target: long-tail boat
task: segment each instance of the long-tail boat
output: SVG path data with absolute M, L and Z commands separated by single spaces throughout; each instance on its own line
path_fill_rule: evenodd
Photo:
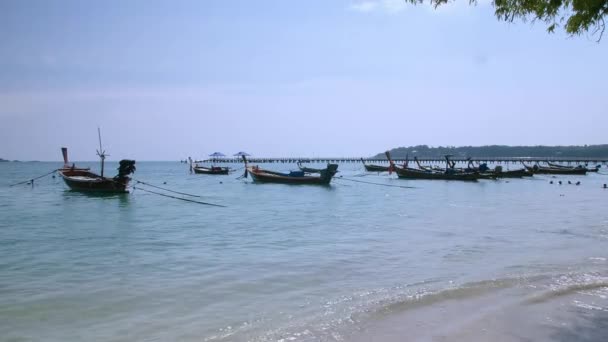
M 101 175 L 86 170 L 74 168 L 67 168 L 59 169 L 58 172 L 70 189 L 77 191 L 106 193 L 128 193 L 127 189 L 130 179 L 129 175 L 135 172 L 135 160 L 122 160 L 119 162 L 118 173 L 115 177 L 111 178 L 104 177 L 104 163 L 107 155 L 101 146 L 101 137 L 98 129 L 99 136 L 100 148 L 97 153 L 101 160 Z
M 245 164 L 245 179 L 249 174 L 255 182 L 266 183 L 298 184 L 319 185 L 329 185 L 333 176 L 337 173 L 338 165 L 336 164 L 328 164 L 326 169 L 320 170 L 319 175 L 317 176 L 308 175 L 303 171 L 292 171 L 289 173 L 283 173 L 262 169 L 257 166 L 249 166 L 246 157 L 242 155 L 242 158 Z
M 395 171 L 400 179 L 415 179 L 438 180 L 451 180 L 472 181 L 476 181 L 482 177 L 477 173 L 470 173 L 451 171 L 449 167 L 446 168 L 445 172 L 441 172 L 404 167 L 397 167 L 392 160 L 388 151 L 385 152 L 391 166 L 391 169 Z M 450 165 L 449 160 L 447 160 L 448 165 Z M 414 159 L 418 162 L 417 158 Z
M 210 166 L 211 167 L 200 166 L 196 162 L 193 166 L 193 162 L 191 158 L 189 158 L 190 168 L 191 172 L 193 172 L 196 174 L 219 175 L 228 175 L 230 171 L 230 168 L 226 167 Z
M 572 175 L 584 175 L 587 173 L 587 169 L 583 168 L 575 168 L 567 169 L 555 167 L 543 167 L 537 164 L 532 167 L 528 166 L 522 160 L 521 162 L 526 169 L 534 174 L 549 174 Z
M 366 164 L 363 158 L 361 158 L 361 162 L 362 162 L 364 167 L 367 172 L 388 172 L 390 167 L 388 166 L 383 166 L 370 164 Z
M 534 175 L 525 169 L 509 170 L 503 171 L 502 165 L 496 166 L 493 170 L 489 168 L 486 163 L 481 164 L 477 161 L 477 165 L 474 164 L 471 158 L 468 158 L 468 165 L 465 170 L 469 172 L 478 172 L 482 175 L 489 175 L 493 178 L 517 178 L 530 177 Z
M 581 165 L 575 166 L 577 167 L 566 166 L 558 164 L 551 163 L 547 161 L 546 163 L 551 167 L 555 168 L 568 169 L 579 169 L 583 168 L 587 170 L 587 172 L 599 172 L 599 170 L 601 166 L 599 165 L 598 165 L 595 167 L 590 168 L 585 165 L 586 166 Z
M 533 173 L 528 171 L 525 169 L 509 170 L 503 171 L 501 166 L 496 166 L 494 170 L 492 172 L 495 176 L 497 178 L 515 178 L 532 177 Z
M 455 162 L 449 159 L 450 155 L 445 155 L 446 163 L 446 168 L 435 167 L 431 167 L 423 166 L 420 162 L 417 157 L 414 157 L 414 161 L 415 161 L 419 169 L 423 171 L 429 172 L 433 172 L 441 174 L 448 174 L 452 175 L 461 174 L 477 174 L 477 179 L 494 179 L 496 178 L 493 174 L 485 172 L 479 172 L 480 168 L 475 169 L 467 168 L 465 169 L 461 168 L 457 168 Z M 413 171 L 420 171 L 415 169 L 410 169 Z
M 220 175 L 228 175 L 230 170 L 228 167 L 219 167 L 215 166 L 207 167 L 196 165 L 192 168 L 195 174 L 199 174 Z

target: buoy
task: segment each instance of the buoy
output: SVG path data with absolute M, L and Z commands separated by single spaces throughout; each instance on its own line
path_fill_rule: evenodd
M 553 181 L 550 181 L 550 184 L 553 184 Z

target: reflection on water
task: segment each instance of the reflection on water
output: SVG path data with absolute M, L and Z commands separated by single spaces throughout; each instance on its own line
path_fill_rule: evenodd
M 90 192 L 67 189 L 62 193 L 68 197 L 76 197 L 92 198 L 96 199 L 97 198 L 106 199 L 110 198 L 112 199 L 117 198 L 121 200 L 130 198 L 128 193 L 116 193 L 99 191 L 97 192 Z

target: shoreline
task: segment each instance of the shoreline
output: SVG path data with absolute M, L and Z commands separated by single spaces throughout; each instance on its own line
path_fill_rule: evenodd
M 438 297 L 423 303 L 410 303 L 389 312 L 380 312 L 362 324 L 359 328 L 345 336 L 344 340 L 356 342 L 373 341 L 393 342 L 400 341 L 492 341 L 497 342 L 532 341 L 571 341 L 604 342 L 608 333 L 608 279 L 597 274 L 584 274 L 558 276 L 557 283 L 533 282 L 487 288 L 479 287 L 453 295 L 447 290 L 433 295 Z

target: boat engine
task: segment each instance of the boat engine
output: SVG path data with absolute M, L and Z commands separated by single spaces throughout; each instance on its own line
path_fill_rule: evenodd
M 113 178 L 117 179 L 123 179 L 125 178 L 136 171 L 135 162 L 134 160 L 121 160 L 119 163 L 119 167 L 117 168 L 118 172 L 118 175 Z

